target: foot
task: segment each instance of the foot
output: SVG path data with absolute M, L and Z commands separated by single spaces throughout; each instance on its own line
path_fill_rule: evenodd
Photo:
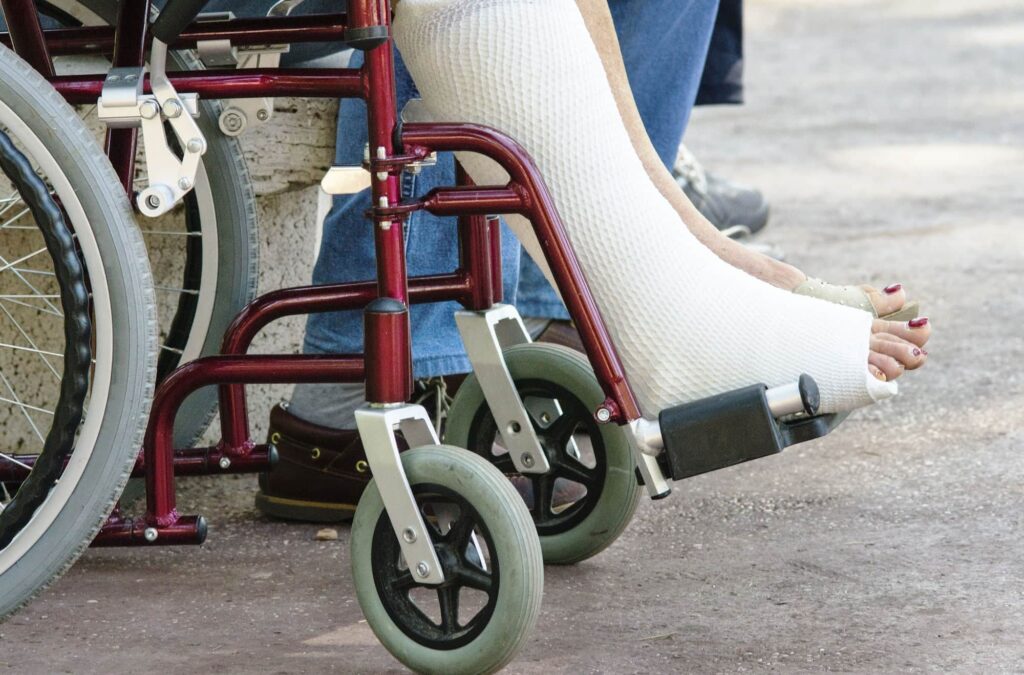
M 680 146 L 678 157 L 672 173 L 676 181 L 696 208 L 723 234 L 735 239 L 742 239 L 758 232 L 766 226 L 769 216 L 769 207 L 762 193 L 754 188 L 734 183 L 707 171 L 690 151 L 684 146 Z
M 931 326 L 927 316 L 906 322 L 889 321 L 882 319 L 875 319 L 872 324 L 872 331 L 868 361 L 868 370 L 873 376 L 882 381 L 890 381 L 900 377 L 906 370 L 915 370 L 924 365 L 928 357 L 928 352 L 924 347 L 931 335 Z

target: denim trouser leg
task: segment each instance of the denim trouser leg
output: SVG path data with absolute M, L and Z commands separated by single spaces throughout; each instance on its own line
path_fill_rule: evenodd
M 658 154 L 668 168 L 673 164 L 698 91 L 718 8 L 718 0 L 608 0 L 633 95 L 645 127 Z M 535 263 L 526 255 L 521 256 L 517 307 L 524 316 L 568 319 L 565 308 Z
M 367 190 L 359 194 L 335 197 L 331 211 L 325 221 L 321 251 L 313 271 L 313 283 L 320 284 L 367 280 L 375 276 L 375 256 L 372 224 L 362 215 L 370 205 L 370 194 Z M 453 318 L 460 305 L 449 302 L 413 305 L 411 309 L 412 342 L 415 378 L 468 372 L 469 366 Z M 406 226 L 406 246 L 408 273 L 413 276 L 450 272 L 458 266 L 457 224 L 455 218 L 441 218 L 419 211 L 408 219 Z M 350 353 L 363 351 L 362 311 L 346 311 L 312 315 L 308 318 L 304 348 L 307 353 Z M 358 165 L 362 160 L 367 131 L 365 104 L 360 100 L 342 100 L 339 112 L 336 164 Z M 453 155 L 442 153 L 436 166 L 426 168 L 418 175 L 404 174 L 402 188 L 405 197 L 423 193 L 437 186 L 455 184 Z M 505 301 L 514 303 L 518 278 L 520 246 L 510 231 L 502 227 L 502 255 Z M 401 59 L 396 57 L 398 103 L 400 107 L 417 94 Z M 354 54 L 353 68 L 361 64 L 362 54 Z

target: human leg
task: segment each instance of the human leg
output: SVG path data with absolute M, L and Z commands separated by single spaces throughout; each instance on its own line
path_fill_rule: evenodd
M 685 224 L 697 238 L 723 260 L 755 277 L 784 290 L 795 290 L 808 280 L 807 275 L 797 268 L 750 249 L 722 234 L 689 200 L 669 172 L 661 158 L 662 152 L 654 147 L 647 133 L 644 122 L 633 99 L 622 50 L 618 46 L 611 13 L 605 0 L 578 0 L 578 5 L 599 54 L 619 111 L 634 147 L 651 179 L 663 197 L 668 200 Z M 899 310 L 906 302 L 905 292 L 902 287 L 887 293 L 870 287 L 862 287 L 876 315 L 883 316 Z M 838 294 L 830 294 L 836 299 L 848 299 L 848 303 L 864 297 L 854 289 Z M 812 297 L 820 297 L 819 289 L 812 286 L 805 288 Z
M 431 112 L 438 118 L 497 125 L 524 144 L 544 174 L 643 409 L 650 414 L 680 402 L 760 380 L 770 384 L 792 381 L 804 371 L 820 380 L 825 411 L 849 409 L 892 394 L 893 390 L 867 375 L 871 320 L 865 313 L 779 291 L 721 262 L 680 225 L 677 213 L 650 180 L 630 141 L 587 27 L 574 3 L 558 0 L 538 4 L 514 0 L 465 1 L 404 0 L 396 12 L 395 35 Z M 467 156 L 463 162 L 479 183 L 502 182 L 501 171 L 485 159 Z M 510 223 L 535 259 L 542 254 L 523 219 L 510 218 Z

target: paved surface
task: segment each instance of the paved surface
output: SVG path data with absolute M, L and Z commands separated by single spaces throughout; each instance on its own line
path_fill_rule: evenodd
M 1023 506 L 1024 313 L 1024 189 L 1024 8 L 1015 0 L 906 0 L 902 2 L 763 0 L 749 4 L 749 106 L 699 113 L 691 130 L 692 146 L 711 167 L 762 186 L 775 204 L 769 236 L 806 269 L 838 281 L 903 282 L 923 301 L 936 326 L 928 371 L 906 379 L 903 397 L 853 417 L 831 438 L 780 456 L 688 481 L 667 501 L 643 504 L 634 523 L 613 549 L 582 565 L 547 569 L 545 604 L 539 626 L 511 672 L 940 671 L 999 672 L 1024 670 L 1024 545 L 1020 529 Z M 399 669 L 362 622 L 349 577 L 346 528 L 337 542 L 314 542 L 314 528 L 261 521 L 250 509 L 250 479 L 193 482 L 186 501 L 212 519 L 210 542 L 201 549 L 89 552 L 65 579 L 0 629 L 0 662 L 13 672 L 376 672 Z

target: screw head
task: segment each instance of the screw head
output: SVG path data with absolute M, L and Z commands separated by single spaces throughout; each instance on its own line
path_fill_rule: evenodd
M 155 101 L 147 100 L 142 103 L 140 107 L 140 114 L 145 119 L 153 119 L 159 112 L 159 108 Z
M 228 469 L 231 465 L 231 461 L 229 457 L 223 455 L 219 460 L 218 464 L 221 469 L 224 470 Z
M 182 108 L 177 100 L 172 99 L 165 102 L 162 107 L 162 111 L 165 116 L 170 119 L 177 118 L 182 113 Z
M 404 540 L 408 543 L 414 543 L 417 538 L 415 530 L 412 527 L 408 527 L 403 530 L 402 535 Z
M 259 121 L 266 121 L 269 117 L 269 113 L 266 109 L 262 109 L 262 108 L 257 111 L 256 116 Z
M 416 573 L 418 577 L 424 578 L 428 576 L 430 571 L 430 568 L 426 561 L 420 561 L 416 567 Z
M 527 453 L 523 453 L 521 457 L 521 462 L 523 466 L 529 468 L 533 466 L 535 462 L 534 458 L 531 454 Z
M 152 194 L 147 196 L 145 201 L 147 206 L 152 209 L 158 209 L 161 204 L 161 200 L 156 194 Z
M 190 190 L 192 187 L 192 183 L 190 179 L 186 177 L 181 177 L 178 181 L 178 185 L 180 189 L 185 190 Z
M 193 138 L 188 141 L 186 145 L 186 149 L 191 153 L 201 153 L 205 148 L 205 144 L 203 140 L 199 138 Z
M 155 542 L 158 537 L 158 532 L 154 527 L 149 527 L 145 529 L 143 534 L 146 541 L 150 543 Z
M 598 421 L 604 423 L 610 421 L 611 417 L 611 411 L 604 407 L 600 407 L 596 412 L 596 417 Z

